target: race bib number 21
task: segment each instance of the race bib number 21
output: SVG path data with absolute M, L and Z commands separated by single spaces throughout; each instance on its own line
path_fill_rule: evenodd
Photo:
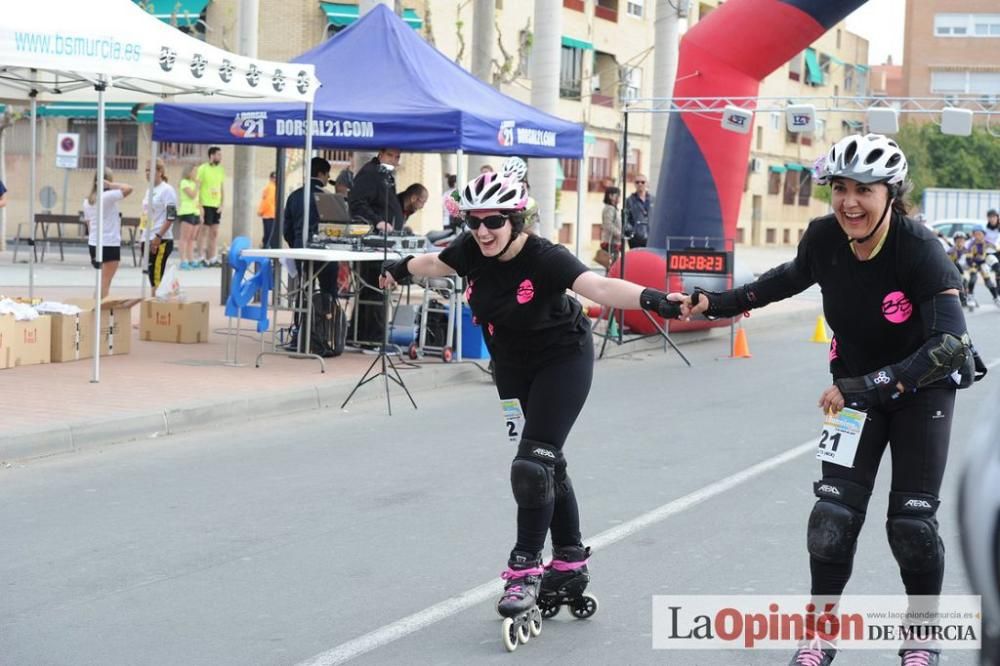
M 820 461 L 833 463 L 844 467 L 853 468 L 857 448 L 866 418 L 865 412 L 846 408 L 835 414 L 826 414 L 818 446 L 816 457 Z

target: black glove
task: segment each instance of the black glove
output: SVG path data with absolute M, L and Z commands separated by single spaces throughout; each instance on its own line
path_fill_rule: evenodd
M 650 288 L 645 288 L 640 296 L 640 305 L 642 309 L 655 312 L 660 316 L 666 319 L 675 319 L 681 316 L 681 303 L 669 300 L 666 293 Z
M 736 317 L 750 309 L 750 304 L 746 294 L 745 286 L 721 292 L 713 292 L 705 290 L 699 287 L 695 287 L 692 297 L 692 305 L 696 307 L 703 293 L 709 300 L 709 308 L 702 314 L 708 319 Z
M 898 380 L 889 366 L 860 377 L 852 377 L 834 380 L 834 384 L 838 387 L 845 401 L 845 406 L 853 409 L 864 410 L 877 406 L 887 404 L 900 396 L 897 386 Z
M 411 280 L 412 276 L 408 268 L 408 264 L 415 256 L 410 255 L 398 260 L 388 260 L 383 262 L 381 274 L 386 274 L 391 276 L 395 280 L 397 284 L 409 284 Z

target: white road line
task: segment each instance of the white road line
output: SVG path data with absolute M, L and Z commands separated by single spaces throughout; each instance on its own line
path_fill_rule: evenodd
M 300 663 L 295 666 L 334 666 L 384 646 L 431 625 L 496 597 L 502 589 L 501 580 L 494 580 L 478 586 L 437 604 L 349 641 Z M 670 502 L 597 535 L 587 541 L 595 551 L 610 546 L 640 531 L 723 493 L 809 452 L 815 448 L 817 440 L 813 439 L 800 445 Z M 1000 357 L 986 364 L 990 370 L 1000 365 Z
M 386 645 L 433 624 L 498 596 L 502 589 L 502 582 L 498 579 L 468 590 L 458 595 L 354 639 L 299 663 L 297 666 L 334 666 Z M 587 541 L 594 550 L 610 546 L 640 531 L 736 487 L 760 475 L 815 449 L 817 443 L 815 438 L 809 441 L 670 502 L 597 535 Z

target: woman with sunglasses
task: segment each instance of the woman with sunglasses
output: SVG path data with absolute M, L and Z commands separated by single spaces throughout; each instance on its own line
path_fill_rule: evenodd
M 610 308 L 650 310 L 664 317 L 680 317 L 680 294 L 667 294 L 618 279 L 609 279 L 592 272 L 563 246 L 524 232 L 525 187 L 520 181 L 485 172 L 467 184 L 460 193 L 460 206 L 469 229 L 439 254 L 426 254 L 386 263 L 380 285 L 388 288 L 413 276 L 430 278 L 456 274 L 468 278 L 466 297 L 493 359 L 500 400 L 518 400 L 525 419 L 516 455 L 509 471 L 517 510 L 517 539 L 502 577 L 508 582 L 496 608 L 505 619 L 503 637 L 509 651 L 540 629 L 541 612 L 550 617 L 566 602 L 579 618 L 596 612 L 596 599 L 582 594 L 589 580 L 587 565 L 589 550 L 582 543 L 577 502 L 562 448 L 590 390 L 593 367 L 591 328 L 579 302 L 565 293 L 567 289 Z M 549 530 L 552 536 L 553 561 L 542 568 L 542 550 Z
M 822 461 L 822 478 L 813 485 L 816 499 L 808 521 L 807 538 L 813 597 L 839 599 L 851 575 L 858 540 L 885 448 L 891 451 L 891 479 L 886 526 L 887 538 L 908 596 L 935 598 L 942 592 L 945 556 L 936 518 L 948 451 L 957 388 L 967 387 L 986 372 L 972 346 L 959 299 L 961 276 L 930 229 L 908 217 L 905 196 L 910 188 L 906 158 L 896 142 L 878 133 L 841 138 L 814 167 L 817 183 L 831 186 L 832 214 L 812 220 L 799 244 L 796 258 L 763 274 L 755 281 L 723 293 L 694 290 L 691 312 L 726 318 L 791 296 L 818 282 L 822 290 L 824 315 L 835 332 L 829 354 L 832 384 L 821 393 L 818 406 L 826 413 L 838 413 L 846 407 L 863 412 L 861 434 L 853 457 Z M 816 638 L 805 641 L 792 658 L 791 666 L 829 666 L 836 656 L 836 645 Z M 939 663 L 939 645 L 906 639 L 898 650 L 901 666 L 932 666 Z

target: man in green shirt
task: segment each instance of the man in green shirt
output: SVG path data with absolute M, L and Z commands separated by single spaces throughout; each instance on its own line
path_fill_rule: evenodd
M 221 262 L 217 256 L 217 239 L 223 201 L 223 186 L 225 175 L 221 162 L 222 157 L 221 148 L 217 146 L 211 146 L 208 151 L 208 161 L 199 166 L 197 173 L 197 179 L 200 183 L 199 200 L 202 210 L 202 216 L 203 228 L 199 234 L 198 243 L 203 265 L 214 266 L 221 266 Z

